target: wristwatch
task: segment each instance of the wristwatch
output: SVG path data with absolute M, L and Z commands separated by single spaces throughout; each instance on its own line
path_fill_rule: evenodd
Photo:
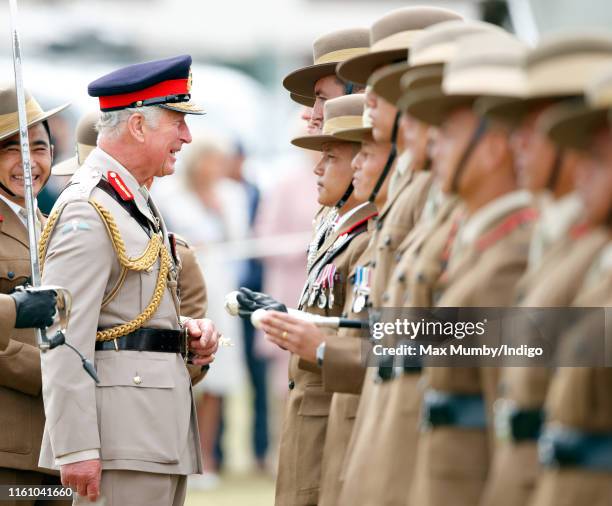
M 316 361 L 318 366 L 321 367 L 323 366 L 325 347 L 326 343 L 322 342 L 316 349 Z

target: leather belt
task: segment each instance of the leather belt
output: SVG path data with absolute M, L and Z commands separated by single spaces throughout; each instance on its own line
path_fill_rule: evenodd
M 478 394 L 454 394 L 430 389 L 424 394 L 423 425 L 424 429 L 441 426 L 452 426 L 461 428 L 480 429 L 486 429 L 486 415 L 485 404 L 483 396 Z
M 160 352 L 167 353 L 179 353 L 184 356 L 187 354 L 187 344 L 185 332 L 181 330 L 153 329 L 152 328 L 141 328 L 137 330 L 119 338 L 112 340 L 95 342 L 95 351 L 107 350 L 116 351 L 123 350 Z
M 515 443 L 526 441 L 536 441 L 540 435 L 542 426 L 544 419 L 544 413 L 542 409 L 535 408 L 531 409 L 521 408 L 511 401 L 506 399 L 498 399 L 494 405 L 495 415 L 495 426 L 496 434 L 499 439 L 509 439 Z
M 612 433 L 590 433 L 564 427 L 548 427 L 539 440 L 539 450 L 540 462 L 547 467 L 573 467 L 580 468 L 595 472 L 612 472 Z

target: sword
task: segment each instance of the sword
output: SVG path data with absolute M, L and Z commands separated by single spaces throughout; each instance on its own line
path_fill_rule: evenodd
M 14 71 L 19 127 L 20 142 L 24 180 L 25 196 L 27 219 L 31 274 L 31 283 L 34 288 L 41 287 L 41 278 L 38 254 L 38 232 L 36 228 L 34 199 L 28 130 L 28 125 L 26 109 L 25 94 L 23 83 L 22 69 L 21 50 L 17 26 L 17 0 L 9 0 L 10 6 L 11 33 Z M 48 350 L 50 345 L 45 333 L 40 329 L 36 329 L 37 340 L 39 348 L 44 352 Z
M 75 351 L 80 358 L 84 369 L 95 381 L 99 382 L 93 364 L 71 345 L 65 341 L 65 332 L 68 322 L 71 308 L 72 298 L 69 291 L 60 287 L 41 287 L 41 276 L 38 252 L 39 237 L 36 222 L 33 185 L 25 94 L 23 82 L 21 49 L 17 23 L 18 15 L 17 0 L 9 0 L 10 8 L 11 36 L 18 115 L 20 144 L 23 171 L 25 195 L 31 274 L 31 286 L 24 290 L 35 291 L 42 288 L 53 288 L 57 294 L 58 307 L 57 314 L 57 331 L 52 339 L 48 338 L 45 331 L 41 329 L 35 329 L 38 347 L 43 353 L 63 344 Z

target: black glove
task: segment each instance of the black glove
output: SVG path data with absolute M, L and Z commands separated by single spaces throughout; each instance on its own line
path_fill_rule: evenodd
M 9 295 L 14 299 L 16 307 L 16 317 L 15 328 L 45 328 L 53 325 L 53 320 L 56 310 L 56 300 L 57 294 L 55 290 L 50 290 L 30 291 L 16 291 Z
M 253 291 L 245 287 L 241 287 L 236 295 L 239 306 L 238 315 L 243 318 L 249 318 L 253 312 L 259 309 L 274 310 L 282 312 L 287 312 L 286 306 L 270 296 L 264 293 Z

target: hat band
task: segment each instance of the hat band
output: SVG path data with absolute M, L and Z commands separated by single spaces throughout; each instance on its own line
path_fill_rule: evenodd
M 417 35 L 423 31 L 421 30 L 408 30 L 404 31 L 398 32 L 381 39 L 372 44 L 370 49 L 370 53 L 382 52 L 383 51 L 401 49 L 408 49 Z
M 363 48 L 347 48 L 338 50 L 323 54 L 314 60 L 314 65 L 320 65 L 330 63 L 335 63 L 342 62 L 351 58 L 365 54 L 370 50 L 367 46 Z
M 325 121 L 322 132 L 323 135 L 331 135 L 339 130 L 345 129 L 349 129 L 360 128 L 362 125 L 362 118 L 360 115 L 356 116 L 341 116 L 335 117 Z
M 19 131 L 19 124 L 18 111 L 0 115 L 0 136 L 7 132 Z M 26 101 L 26 117 L 29 125 L 36 121 L 40 117 L 45 114 L 44 112 L 36 100 L 32 97 Z
M 129 93 L 99 97 L 100 108 L 102 111 L 125 108 L 133 105 L 146 100 L 156 99 L 176 95 L 189 95 L 189 79 L 175 79 L 161 82 L 144 89 Z

